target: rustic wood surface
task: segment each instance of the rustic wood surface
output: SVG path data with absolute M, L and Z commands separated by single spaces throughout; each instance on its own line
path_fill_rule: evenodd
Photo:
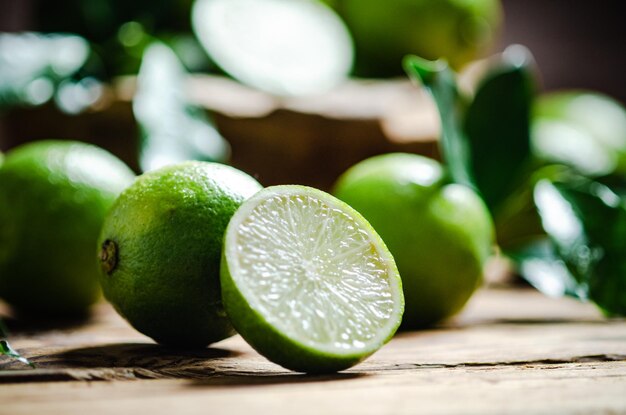
M 433 330 L 401 333 L 380 351 L 356 367 L 336 375 L 310 376 L 289 372 L 267 361 L 252 350 L 237 336 L 196 352 L 171 350 L 158 346 L 134 331 L 106 305 L 99 305 L 90 320 L 78 325 L 38 327 L 30 323 L 11 321 L 13 344 L 37 365 L 37 369 L 28 369 L 5 358 L 0 358 L 0 414 L 100 414 L 142 412 L 153 414 L 206 413 L 249 414 L 255 412 L 282 414 L 305 413 L 403 414 L 416 413 L 470 413 L 489 414 L 512 413 L 626 413 L 626 320 L 605 320 L 593 306 L 566 299 L 550 299 L 530 290 L 488 290 L 478 292 L 459 318 Z

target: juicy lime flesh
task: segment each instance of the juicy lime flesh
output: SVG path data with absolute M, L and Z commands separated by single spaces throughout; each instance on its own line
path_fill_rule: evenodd
M 195 3 L 192 15 L 194 29 L 199 39 L 215 62 L 233 77 L 254 87 L 281 95 L 292 95 L 316 93 L 330 88 L 343 80 L 351 69 L 353 51 L 349 34 L 342 22 L 331 10 L 316 1 L 306 0 L 200 0 Z
M 383 255 L 377 243 L 352 215 L 313 196 L 300 194 L 278 194 L 259 203 L 238 225 L 229 244 L 237 252 L 230 252 L 229 263 L 237 285 L 252 307 L 258 311 L 268 323 L 292 339 L 319 350 L 336 354 L 349 353 L 370 348 L 373 342 L 379 345 L 389 336 L 389 329 L 385 329 L 398 311 L 398 297 L 402 292 L 392 283 L 389 273 L 391 257 Z

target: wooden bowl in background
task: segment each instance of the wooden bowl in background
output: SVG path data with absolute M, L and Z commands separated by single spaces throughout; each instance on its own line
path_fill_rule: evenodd
M 351 80 L 332 91 L 322 95 L 292 98 L 276 97 L 247 87 L 227 78 L 212 76 L 196 76 L 189 79 L 188 91 L 191 101 L 209 112 L 220 132 L 232 146 L 231 164 L 255 176 L 263 185 L 286 184 L 305 184 L 328 190 L 339 175 L 356 162 L 377 154 L 392 152 L 408 152 L 438 157 L 436 138 L 439 133 L 439 122 L 434 105 L 423 91 L 406 80 L 373 81 L 369 80 Z M 64 114 L 51 104 L 35 108 L 16 108 L 5 114 L 0 120 L 0 147 L 5 150 L 27 141 L 52 138 L 66 138 L 94 143 L 113 152 L 138 171 L 138 131 L 132 112 L 131 102 L 134 89 L 134 78 L 124 78 L 110 87 L 99 102 L 87 111 L 78 115 Z

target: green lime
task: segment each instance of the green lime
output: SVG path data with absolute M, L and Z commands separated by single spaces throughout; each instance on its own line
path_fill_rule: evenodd
M 394 256 L 402 278 L 406 303 L 403 328 L 414 328 L 431 325 L 454 314 L 459 311 L 482 281 L 483 266 L 492 249 L 494 233 L 492 222 L 487 209 L 482 200 L 469 188 L 456 184 L 446 184 L 444 173 L 438 162 L 418 155 L 396 153 L 373 157 L 354 166 L 341 176 L 335 188 L 335 195 L 358 210 L 371 224 L 381 236 Z
M 18 147 L 8 152 L 0 171 L 0 296 L 20 312 L 40 315 L 81 313 L 98 298 L 97 263 L 94 257 L 94 247 L 105 215 L 119 193 L 134 180 L 134 175 L 128 167 L 107 151 L 91 145 L 69 141 L 40 141 Z
M 626 109 L 619 102 L 608 96 L 595 92 L 578 90 L 567 90 L 543 94 L 536 102 L 533 110 L 532 143 L 536 154 L 547 161 L 565 164 L 576 168 L 583 173 L 589 175 L 603 175 L 617 171 L 626 173 Z
M 225 308 L 235 328 L 257 351 L 272 361 L 291 370 L 312 373 L 334 372 L 354 365 L 376 351 L 393 336 L 400 322 L 403 310 L 403 298 L 400 278 L 393 258 L 378 235 L 361 215 L 344 203 L 324 192 L 304 186 L 273 186 L 265 189 L 246 201 L 233 216 L 225 235 L 221 274 L 222 290 Z
M 136 329 L 159 343 L 183 347 L 202 347 L 234 334 L 223 309 L 220 295 L 219 269 L 224 231 L 231 217 L 242 202 L 262 188 L 251 176 L 229 166 L 208 162 L 185 162 L 152 171 L 141 176 L 121 194 L 105 220 L 99 239 L 101 268 L 100 280 L 105 296 L 122 316 Z
M 502 19 L 500 0 L 325 0 L 333 6 L 346 23 L 354 39 L 356 54 L 355 66 L 359 75 L 383 77 L 403 75 L 401 61 L 406 54 L 414 54 L 430 60 L 445 58 L 453 67 L 458 68 L 486 53 L 495 42 Z
M 209 55 L 225 72 L 248 85 L 279 95 L 293 95 L 317 93 L 331 88 L 344 80 L 352 68 L 353 50 L 351 38 L 344 24 L 334 11 L 315 0 L 198 0 L 194 4 L 192 15 L 194 32 Z

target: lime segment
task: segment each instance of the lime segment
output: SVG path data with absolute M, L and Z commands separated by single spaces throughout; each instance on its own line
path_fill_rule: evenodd
M 309 0 L 200 0 L 195 3 L 192 13 L 193 28 L 199 40 L 210 56 L 226 73 L 249 85 L 279 95 L 294 95 L 316 93 L 331 88 L 344 79 L 351 69 L 353 52 L 350 35 L 340 18 L 330 9 L 317 1 Z
M 390 339 L 400 322 L 403 309 L 403 298 L 399 275 L 393 258 L 380 238 L 360 214 L 339 200 L 321 191 L 301 186 L 276 186 L 265 189 L 243 204 L 231 221 L 226 233 L 222 280 L 225 307 L 236 329 L 254 348 L 274 362 L 293 370 L 307 372 L 331 372 L 350 367 L 374 352 Z

